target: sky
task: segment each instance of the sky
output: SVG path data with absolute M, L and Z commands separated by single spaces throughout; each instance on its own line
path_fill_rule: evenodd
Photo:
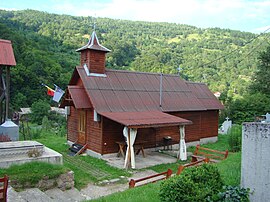
M 225 28 L 256 33 L 260 33 L 270 28 L 270 0 L 0 0 L 0 9 L 9 10 L 18 10 L 31 9 L 49 12 L 47 13 L 66 14 L 76 16 L 87 16 L 106 17 L 114 19 L 123 19 L 136 21 L 167 22 L 192 25 L 201 28 L 209 28 L 214 27 Z

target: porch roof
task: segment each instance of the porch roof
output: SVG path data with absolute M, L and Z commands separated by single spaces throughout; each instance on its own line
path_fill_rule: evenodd
M 139 128 L 158 127 L 171 126 L 192 124 L 192 121 L 188 120 L 175 116 L 165 113 L 158 111 L 138 111 L 134 112 L 100 112 L 99 114 L 128 127 L 129 128 Z
M 68 90 L 72 99 L 72 100 L 74 104 L 77 109 L 87 108 L 91 108 L 92 106 L 88 97 L 83 87 L 75 86 L 68 86 Z

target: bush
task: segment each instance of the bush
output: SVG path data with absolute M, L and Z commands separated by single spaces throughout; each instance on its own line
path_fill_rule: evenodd
M 219 193 L 214 197 L 212 201 L 215 202 L 249 202 L 249 189 L 241 188 L 238 186 L 224 186 L 223 189 L 223 191 Z
M 241 151 L 242 135 L 242 126 L 240 125 L 233 125 L 228 132 L 227 136 L 228 135 L 229 136 L 228 140 L 229 148 L 230 146 L 230 151 L 235 152 Z
M 217 168 L 210 164 L 204 164 L 204 165 L 187 169 L 185 169 L 183 173 L 179 176 L 175 176 L 161 183 L 160 192 L 159 194 L 161 201 L 181 201 L 185 202 L 192 201 L 206 201 L 210 198 L 218 193 L 222 188 L 223 182 Z

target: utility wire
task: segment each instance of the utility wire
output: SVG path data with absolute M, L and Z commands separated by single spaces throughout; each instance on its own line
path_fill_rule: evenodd
M 268 37 L 269 39 L 270 35 L 267 36 L 263 39 L 265 40 L 261 42 L 250 51 L 245 57 L 249 57 L 248 56 L 252 54 L 250 53 L 252 53 L 259 47 L 264 43 L 262 42 L 266 42 L 265 41 L 270 45 L 269 40 L 268 42 Z
M 240 48 L 239 48 L 237 49 L 236 49 L 232 51 L 229 53 L 217 58 L 217 59 L 211 61 L 203 64 L 202 66 L 206 66 L 215 62 L 232 54 L 235 52 L 239 51 Z M 261 36 L 265 33 L 270 30 L 270 27 L 268 28 L 264 31 L 249 41 L 242 47 L 241 48 L 245 47 L 245 46 Z M 252 51 L 250 52 L 249 52 L 247 56 L 251 54 L 253 51 Z

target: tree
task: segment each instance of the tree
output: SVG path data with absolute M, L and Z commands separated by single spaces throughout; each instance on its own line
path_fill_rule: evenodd
M 45 115 L 46 116 L 48 117 L 49 115 L 50 106 L 47 102 L 42 100 L 37 100 L 39 101 L 34 102 L 31 107 L 31 121 L 40 125 L 42 124 L 42 121 Z
M 265 114 L 270 111 L 270 99 L 266 95 L 259 93 L 255 93 L 257 94 L 248 94 L 246 95 L 242 98 L 237 99 L 231 102 L 227 110 L 228 110 L 227 115 L 232 119 L 233 123 L 240 124 L 242 124 L 242 122 L 254 121 L 255 116 L 259 116 Z
M 259 92 L 268 96 L 270 96 L 270 46 L 268 46 L 266 50 L 267 51 L 261 52 L 261 53 L 258 59 L 259 59 L 259 62 L 258 69 L 255 73 L 253 82 L 250 88 L 252 93 L 257 92 Z

